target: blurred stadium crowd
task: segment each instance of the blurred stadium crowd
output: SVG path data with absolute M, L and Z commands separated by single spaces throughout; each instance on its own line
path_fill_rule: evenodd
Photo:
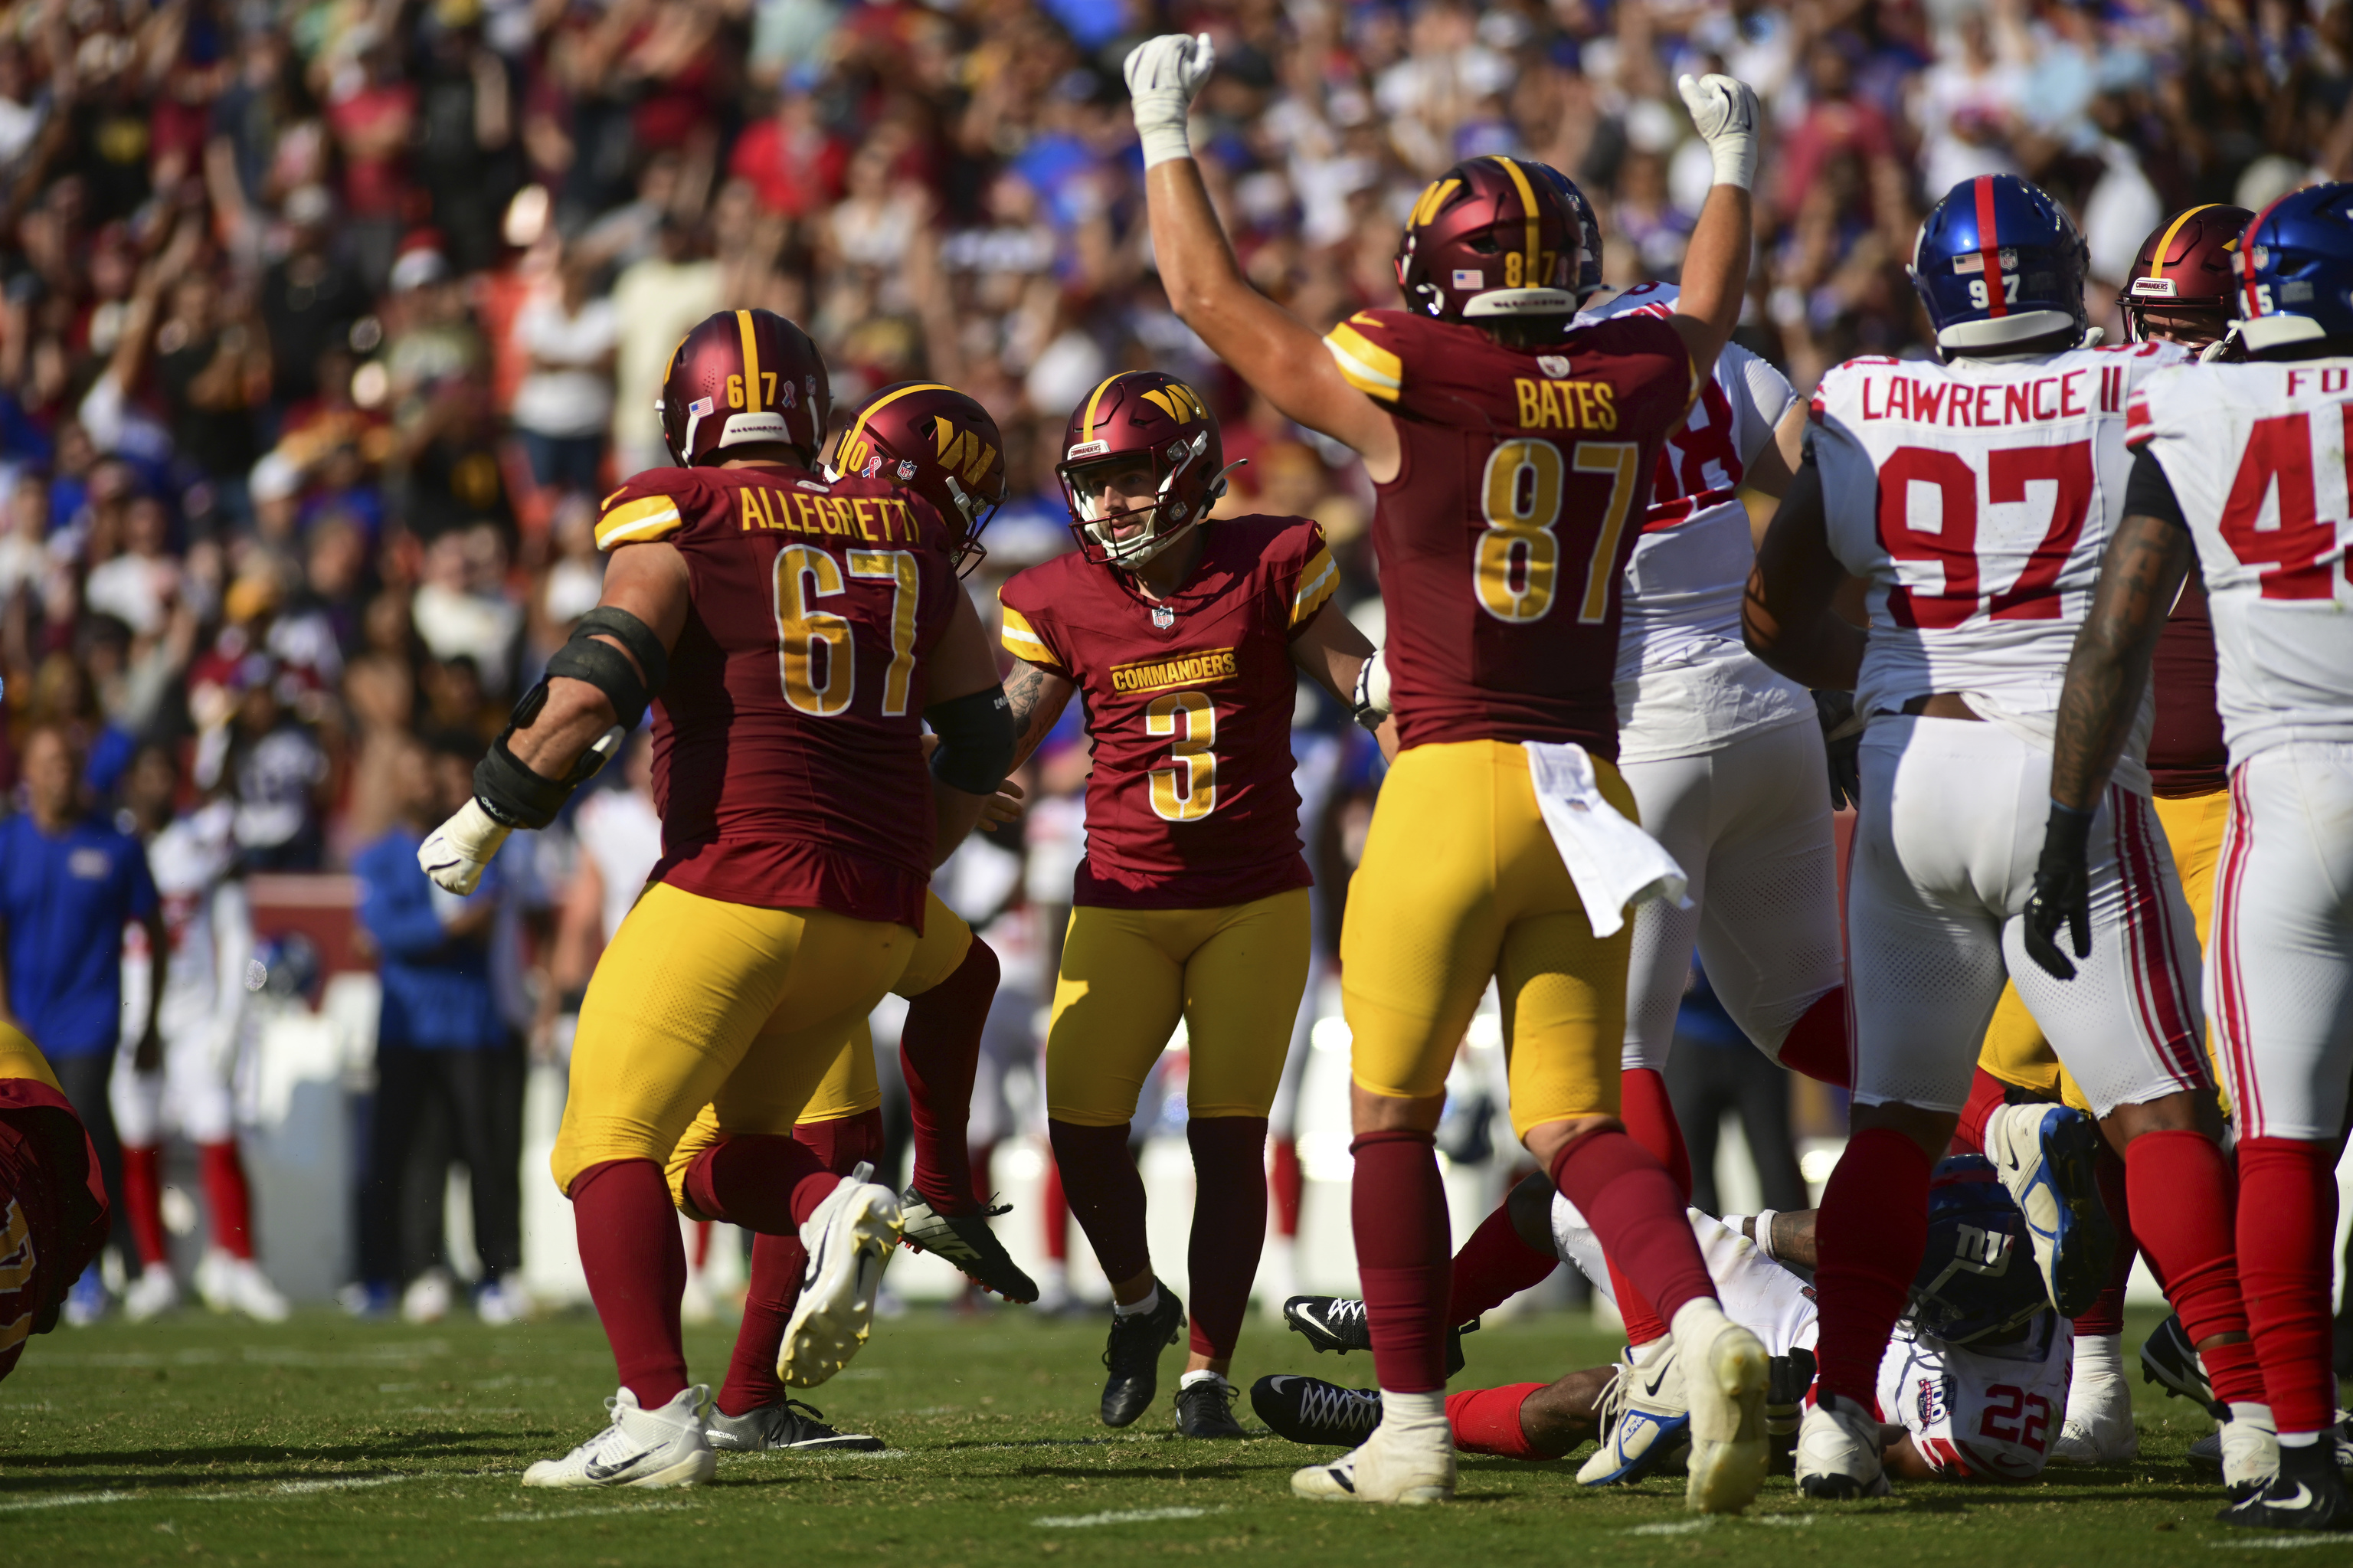
M 1354 614 L 1377 614 L 1366 483 L 1352 459 L 1258 404 L 1170 313 L 1155 279 L 1119 59 L 1138 38 L 1173 27 L 1213 33 L 1221 64 L 1193 123 L 1204 170 L 1253 281 L 1319 326 L 1396 298 L 1390 254 L 1417 191 L 1458 158 L 1509 150 L 1569 172 L 1600 211 L 1610 283 L 1673 278 L 1711 168 L 1669 86 L 1679 72 L 1725 69 L 1757 85 L 1772 122 L 1745 339 L 1805 389 L 1848 355 L 1927 352 L 1905 265 L 1925 205 L 1970 175 L 2021 172 L 2073 206 L 2105 300 L 2163 212 L 2205 200 L 2254 207 L 2310 178 L 2353 175 L 2353 5 L 2170 0 L 1530 0 L 1475 6 L 1452 0 L 25 0 L 0 9 L 0 786 L 12 791 L 36 731 L 70 740 L 90 812 L 129 808 L 142 747 L 179 764 L 157 822 L 211 807 L 243 872 L 359 871 L 381 915 L 406 854 L 368 853 L 437 821 L 472 759 L 599 591 L 596 499 L 629 472 L 666 462 L 651 406 L 672 345 L 712 310 L 760 304 L 805 323 L 827 354 L 843 410 L 876 386 L 921 375 L 975 394 L 1007 430 L 1012 491 L 973 589 L 1069 546 L 1052 451 L 1070 408 L 1113 370 L 1163 366 L 1220 399 L 1237 510 L 1314 515 L 1336 548 Z M 500 885 L 501 919 L 430 916 L 496 997 L 467 1028 L 552 1053 L 601 937 L 607 884 L 558 832 Z M 1025 845 L 970 849 L 954 899 L 1007 955 L 1016 1033 L 1028 1022 L 1075 861 L 1084 739 L 1072 728 L 1033 767 Z M 1321 885 L 1342 887 L 1377 777 L 1365 738 L 1303 696 L 1300 753 Z M 397 920 L 362 920 L 396 959 Z

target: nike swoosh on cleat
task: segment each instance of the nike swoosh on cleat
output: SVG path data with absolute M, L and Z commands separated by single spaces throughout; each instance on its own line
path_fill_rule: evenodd
M 1349 1493 L 1354 1494 L 1355 1489 L 1352 1477 L 1345 1472 L 1335 1468 L 1327 1471 L 1333 1479 Z
M 613 1465 L 606 1465 L 595 1460 L 587 1461 L 584 1467 L 584 1476 L 591 1481 L 602 1481 L 618 1476 L 649 1455 L 653 1450 L 641 1450 Z
M 1663 1367 L 1645 1387 L 1646 1396 L 1655 1397 L 1662 1385 L 1668 1371 Z
M 2314 1500 L 2306 1486 L 2299 1481 L 2293 1498 L 2284 1499 L 2264 1499 L 2264 1506 L 2268 1509 L 2276 1509 L 2293 1511 L 2309 1508 Z

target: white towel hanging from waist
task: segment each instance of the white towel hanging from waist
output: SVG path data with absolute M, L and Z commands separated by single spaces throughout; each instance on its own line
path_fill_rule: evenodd
M 1577 744 L 1525 741 L 1534 789 L 1541 814 L 1598 937 L 1609 937 L 1622 927 L 1627 906 L 1662 898 L 1679 908 L 1690 908 L 1683 868 L 1653 839 L 1602 796 L 1588 754 Z

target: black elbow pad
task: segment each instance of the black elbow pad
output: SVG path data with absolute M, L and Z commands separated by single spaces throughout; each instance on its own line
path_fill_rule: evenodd
M 1013 765 L 1016 737 L 1008 703 L 1001 684 L 926 707 L 924 716 L 940 741 L 930 760 L 931 772 L 937 781 L 973 795 L 993 795 Z
M 545 675 L 580 680 L 596 687 L 611 703 L 621 728 L 632 731 L 641 720 L 649 703 L 666 684 L 668 655 L 655 632 L 632 613 L 610 607 L 599 607 L 580 617 L 568 641 L 549 659 Z M 610 643 L 599 640 L 599 634 L 612 638 L 628 650 L 628 657 Z M 519 711 L 514 723 L 526 726 L 530 718 Z

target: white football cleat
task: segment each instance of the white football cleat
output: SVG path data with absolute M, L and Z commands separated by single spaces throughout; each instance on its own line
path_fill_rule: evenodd
M 408 1323 L 421 1325 L 438 1323 L 448 1316 L 453 1301 L 453 1291 L 449 1277 L 438 1267 L 421 1275 L 409 1285 L 402 1297 L 400 1309 L 401 1318 Z
M 1337 1460 L 1300 1469 L 1291 1478 L 1293 1495 L 1309 1499 L 1388 1503 L 1414 1506 L 1451 1500 L 1457 1474 L 1450 1428 L 1443 1423 L 1403 1426 L 1386 1420 L 1364 1444 Z
M 807 1388 L 822 1384 L 845 1366 L 870 1335 L 882 1274 L 901 1239 L 902 1224 L 899 1198 L 890 1188 L 871 1181 L 871 1166 L 861 1162 L 800 1226 L 800 1238 L 808 1254 L 800 1295 L 787 1325 L 777 1363 L 778 1377 L 788 1387 Z
M 1639 1480 L 1687 1444 L 1691 1424 L 1689 1403 L 1672 1336 L 1624 1353 L 1598 1407 L 1602 1431 L 1599 1446 L 1580 1468 L 1576 1478 L 1582 1486 L 1596 1487 Z
M 1988 1118 L 1984 1132 L 1985 1153 L 2026 1221 L 2039 1270 L 2042 1273 L 2052 1303 L 2062 1317 L 2079 1317 L 2092 1305 L 2106 1284 L 2116 1244 L 2116 1229 L 2100 1196 L 2095 1173 L 2100 1135 L 2091 1118 L 2061 1105 L 2000 1106 Z
M 707 1440 L 700 1411 L 709 1393 L 705 1385 L 690 1386 L 657 1410 L 643 1410 L 633 1392 L 625 1386 L 606 1402 L 612 1421 L 605 1429 L 559 1460 L 543 1460 L 532 1464 L 522 1478 L 524 1486 L 569 1489 L 626 1486 L 652 1489 L 701 1485 L 710 1480 L 716 1469 L 716 1457 Z
M 537 1304 L 519 1281 L 509 1276 L 483 1285 L 476 1293 L 474 1304 L 479 1319 L 487 1326 L 506 1326 L 529 1320 Z
M 1768 1460 L 1764 1406 L 1770 1377 L 1770 1356 L 1754 1332 L 1730 1320 L 1713 1298 L 1696 1298 L 1677 1309 L 1672 1330 L 1690 1413 L 1691 1456 L 1687 1461 L 1686 1507 L 1689 1511 L 1713 1514 L 1739 1512 L 1753 1501 L 1762 1483 Z
M 1827 1499 L 1872 1498 L 1888 1495 L 1890 1488 L 1881 1460 L 1880 1424 L 1873 1415 L 1851 1401 L 1836 1395 L 1821 1395 L 1802 1419 L 1795 1458 L 1795 1475 L 1800 1491 L 1810 1498 Z
M 2138 1456 L 2137 1436 L 2132 1412 L 2129 1386 L 2122 1377 L 2112 1376 L 2080 1377 L 2071 1384 L 2062 1431 L 2051 1448 L 2052 1461 L 2081 1467 L 2126 1462 Z
M 146 1321 L 174 1309 L 179 1304 L 180 1297 L 177 1283 L 168 1265 L 150 1265 L 129 1286 L 121 1298 L 124 1318 L 132 1322 Z
M 217 1313 L 238 1313 L 259 1322 L 272 1324 L 284 1322 L 290 1314 L 290 1306 L 253 1260 L 238 1258 L 220 1249 L 211 1249 L 199 1267 L 195 1276 L 196 1289 L 209 1309 Z
M 2223 1483 L 2234 1498 L 2263 1490 L 2280 1472 L 2281 1450 L 2274 1420 L 2268 1414 L 2222 1422 L 2219 1432 Z

